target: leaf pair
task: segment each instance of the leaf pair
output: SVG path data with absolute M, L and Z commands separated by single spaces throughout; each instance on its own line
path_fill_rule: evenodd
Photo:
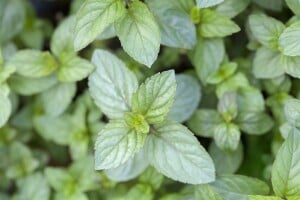
M 165 120 L 174 101 L 176 86 L 175 76 L 173 71 L 168 71 L 156 74 L 148 79 L 139 87 L 135 75 L 130 71 L 126 67 L 120 60 L 108 52 L 101 50 L 96 50 L 93 56 L 93 63 L 97 66 L 95 71 L 89 78 L 89 88 L 92 96 L 97 104 L 101 109 L 111 120 L 99 134 L 95 147 L 95 165 L 96 169 L 109 169 L 118 167 L 125 163 L 144 147 L 147 160 L 159 171 L 165 175 L 176 180 L 195 184 L 198 183 L 209 182 L 214 179 L 214 166 L 209 156 L 189 130 L 183 126 L 175 122 L 170 122 Z

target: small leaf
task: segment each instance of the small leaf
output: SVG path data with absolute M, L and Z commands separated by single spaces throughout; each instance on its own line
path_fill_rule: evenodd
M 200 109 L 198 110 L 197 110 L 188 122 L 188 127 L 197 135 L 205 137 L 213 137 L 215 127 L 223 121 L 222 117 L 221 116 L 216 110 L 208 109 Z
M 162 122 L 167 116 L 172 105 L 174 101 L 175 94 L 176 88 L 176 83 L 174 71 L 167 71 L 160 73 L 158 73 L 151 77 L 146 80 L 139 88 L 136 92 L 133 97 L 133 111 L 142 115 L 143 115 L 149 124 L 153 124 Z
M 234 124 L 230 123 L 224 123 L 217 125 L 214 130 L 214 140 L 219 148 L 225 151 L 235 151 L 238 147 L 239 142 L 240 140 L 240 136 L 241 134 L 239 130 L 239 127 Z
M 300 54 L 300 41 L 299 43 L 300 35 L 300 22 L 298 21 L 297 21 L 284 30 L 282 34 L 280 35 L 279 40 L 280 47 L 283 54 L 289 56 L 299 56 Z
M 225 0 L 196 0 L 196 3 L 199 8 L 204 8 L 214 6 L 218 4 L 219 4 Z
M 142 147 L 146 138 L 146 134 L 139 133 L 134 130 L 127 125 L 125 121 L 121 120 L 115 120 L 108 123 L 100 132 L 95 145 L 95 168 L 96 170 L 116 168 L 123 164 L 127 161 L 134 156 L 135 153 L 139 151 Z
M 192 184 L 202 184 L 214 181 L 215 177 L 215 171 L 213 163 L 207 152 L 205 150 L 190 131 L 182 125 L 175 122 L 165 122 L 154 127 L 147 138 L 145 146 L 148 157 L 152 165 L 161 173 L 168 177 L 181 182 Z
M 175 101 L 170 110 L 169 114 L 167 118 L 170 120 L 173 120 L 181 123 L 189 119 L 196 109 L 197 108 L 201 98 L 201 88 L 197 80 L 191 76 L 183 74 L 181 74 L 176 76 L 177 87 L 176 92 Z
M 89 62 L 86 60 L 76 56 L 69 56 L 71 57 L 66 57 L 62 60 L 61 61 L 61 65 L 58 69 L 58 79 L 63 82 L 74 82 L 79 81 L 87 77 L 94 69 L 94 65 L 93 65 Z
M 227 122 L 229 122 L 234 119 L 237 115 L 237 110 L 238 112 L 237 106 L 238 108 L 237 101 L 237 97 L 236 93 L 232 92 L 227 92 L 223 94 L 223 95 L 220 99 L 218 103 L 218 112 L 222 115 L 223 119 Z
M 122 0 L 101 0 L 103 1 L 95 0 L 88 0 L 83 3 L 76 16 L 75 32 L 74 41 L 74 47 L 76 51 L 80 50 L 85 47 L 90 43 L 102 32 L 111 24 L 117 20 L 124 15 L 125 11 L 126 11 L 124 3 Z
M 285 28 L 284 24 L 280 21 L 262 14 L 252 14 L 254 15 L 250 15 L 249 20 L 250 29 L 256 39 L 263 45 L 273 50 L 278 50 L 278 39 L 280 35 L 284 30 Z
M 101 110 L 106 115 L 111 119 L 122 118 L 125 112 L 130 112 L 132 104 L 132 95 L 136 90 L 138 86 L 138 82 L 136 76 L 126 67 L 124 63 L 115 56 L 108 52 L 103 50 L 97 49 L 94 53 L 92 59 L 93 64 L 96 66 L 96 70 L 90 75 L 89 80 L 89 89 L 92 96 L 96 104 Z
M 240 29 L 238 25 L 228 18 L 224 16 L 219 15 L 216 12 L 209 9 L 205 9 L 200 11 L 200 16 L 201 20 L 200 25 L 198 29 L 201 36 L 209 38 L 220 37 L 225 37 L 237 32 L 241 30 Z
M 245 10 L 248 5 L 250 4 L 250 0 L 242 0 L 244 1 L 238 0 L 228 0 L 224 1 L 220 4 L 217 6 L 216 11 L 220 14 L 227 17 L 232 18 L 239 14 L 240 13 L 244 10 Z
M 271 178 L 273 189 L 276 195 L 283 198 L 285 197 L 300 196 L 300 161 L 299 157 L 300 153 L 300 134 L 299 130 L 295 128 L 289 135 L 288 137 L 282 145 L 277 154 L 274 163 L 272 167 L 272 180 Z
M 11 65 L 16 67 L 16 70 L 18 74 L 23 76 L 35 78 L 39 78 L 51 74 L 57 67 L 56 61 L 55 60 L 49 52 L 41 52 L 37 50 L 21 50 L 16 53 L 11 59 L 9 63 Z
M 152 65 L 157 58 L 159 52 L 160 44 L 160 35 L 159 28 L 152 14 L 149 10 L 145 4 L 139 1 L 132 1 L 129 5 L 128 10 L 124 17 L 119 20 L 115 23 L 115 28 L 118 36 L 121 42 L 123 49 L 133 58 L 137 61 L 149 67 Z

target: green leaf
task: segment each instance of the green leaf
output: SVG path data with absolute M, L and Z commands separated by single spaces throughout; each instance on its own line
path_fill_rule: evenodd
M 219 4 L 225 0 L 196 0 L 196 3 L 198 7 L 203 8 L 214 6 L 218 4 Z
M 238 108 L 237 101 L 237 97 L 236 93 L 232 92 L 227 92 L 223 94 L 223 96 L 219 99 L 218 106 L 218 112 L 222 115 L 223 119 L 227 122 L 229 122 L 237 116 L 237 111 L 238 113 L 237 106 Z
M 291 10 L 298 16 L 300 16 L 300 2 L 297 0 L 285 0 L 286 3 Z
M 133 111 L 140 114 L 144 116 L 146 120 L 149 124 L 153 124 L 162 122 L 167 116 L 172 105 L 174 101 L 175 96 L 176 86 L 175 74 L 173 70 L 169 70 L 171 71 L 166 71 L 161 73 L 157 73 L 149 78 L 141 85 L 133 96 Z
M 233 75 L 237 68 L 237 63 L 233 62 L 227 62 L 229 63 L 222 64 L 222 65 L 216 72 L 208 77 L 207 82 L 211 84 L 216 84 L 220 83 L 232 75 Z
M 299 130 L 295 128 L 293 132 L 290 133 L 288 137 L 282 145 L 277 154 L 272 168 L 272 180 L 271 178 L 273 189 L 276 195 L 282 197 L 300 196 L 300 163 L 299 159 L 300 151 L 300 134 Z
M 17 183 L 19 190 L 17 197 L 17 200 L 27 199 L 34 200 L 42 200 L 40 199 L 48 200 L 50 197 L 50 189 L 47 181 L 41 173 L 37 173 L 33 174 L 17 181 Z
M 232 174 L 237 171 L 242 163 L 243 159 L 243 146 L 241 142 L 239 143 L 238 148 L 234 151 L 229 152 L 227 151 L 223 151 L 217 146 L 215 142 L 212 142 L 209 147 L 209 153 L 215 165 L 217 175 L 228 174 Z
M 223 121 L 223 120 L 221 116 L 216 110 L 208 109 L 198 109 L 190 119 L 188 122 L 188 127 L 197 135 L 205 137 L 213 137 L 215 127 Z
M 11 65 L 16 67 L 16 72 L 20 75 L 27 77 L 38 78 L 46 76 L 52 73 L 57 67 L 56 61 L 55 60 L 49 52 L 41 52 L 37 50 L 21 50 L 14 54 L 9 63 Z
M 264 79 L 275 78 L 284 74 L 285 72 L 284 66 L 282 65 L 281 60 L 281 54 L 277 52 L 275 52 L 265 47 L 261 47 L 256 51 L 253 63 L 253 73 L 256 78 L 260 78 Z
M 42 103 L 44 109 L 47 114 L 53 116 L 57 116 L 63 113 L 71 103 L 74 96 L 75 96 L 76 92 L 76 87 L 75 83 L 58 83 L 51 88 L 41 93 L 40 96 Z
M 107 170 L 106 169 L 105 173 L 108 177 L 109 178 L 115 181 L 120 182 L 127 181 L 133 179 L 137 177 L 148 167 L 149 163 L 147 159 L 145 159 L 146 157 L 144 149 L 142 149 L 137 153 L 130 159 L 123 164 L 116 168 Z
M 239 88 L 237 92 L 237 98 L 238 108 L 239 112 L 259 112 L 264 111 L 264 100 L 263 96 L 259 90 L 253 87 L 241 87 L 243 88 Z
M 22 2 L 18 0 L 2 0 L 0 3 L 0 45 L 1 45 L 13 38 L 15 36 L 22 30 L 25 19 L 25 11 L 24 7 L 23 2 Z
M 123 0 L 101 0 L 103 1 L 95 0 L 88 0 L 83 3 L 76 16 L 75 31 L 74 42 L 74 46 L 75 50 L 79 50 L 85 47 L 90 43 L 102 32 L 112 23 L 114 22 L 124 15 L 126 10 Z
M 66 57 L 61 61 L 61 65 L 58 69 L 58 74 L 57 72 L 58 78 L 59 80 L 63 82 L 74 82 L 79 81 L 87 77 L 94 69 L 94 65 L 93 65 L 88 61 L 79 57 L 75 56 L 69 56 L 67 57 Z
M 215 182 L 211 183 L 211 186 L 226 200 L 248 200 L 247 196 L 250 195 L 267 195 L 269 192 L 269 188 L 267 184 L 262 181 L 258 179 L 240 175 L 223 175 L 218 178 Z
M 292 24 L 284 30 L 282 34 L 280 35 L 279 40 L 280 49 L 284 55 L 291 56 L 299 56 L 300 54 L 300 41 L 299 43 L 300 35 L 300 22 L 298 21 L 296 21 L 296 22 Z
M 248 200 L 283 200 L 279 197 L 267 196 L 255 195 L 249 195 L 248 198 Z
M 248 5 L 249 5 L 250 1 L 251 0 L 242 0 L 244 1 L 238 0 L 227 0 L 225 1 L 224 1 L 220 4 L 217 6 L 216 11 L 220 14 L 227 17 L 232 18 L 234 17 L 240 13 L 244 10 L 245 10 Z
M 12 106 L 8 96 L 4 95 L 0 90 L 0 107 L 1 111 L 0 120 L 0 128 L 6 124 L 8 120 L 11 113 Z
M 241 112 L 243 113 L 239 113 L 239 114 L 236 121 L 240 129 L 244 132 L 250 134 L 256 135 L 260 135 L 270 131 L 274 124 L 274 123 L 271 117 L 265 113 L 263 112 Z
M 143 184 L 137 184 L 129 190 L 127 194 L 122 198 L 125 200 L 131 200 L 135 199 L 144 200 L 152 200 L 154 195 L 152 189 L 149 185 Z
M 158 190 L 162 185 L 164 181 L 165 180 L 163 175 L 160 173 L 154 168 L 149 166 L 139 177 L 138 181 L 141 183 L 143 183 L 149 185 L 154 189 L 152 190 Z
M 250 15 L 249 20 L 250 29 L 254 36 L 260 43 L 266 47 L 276 51 L 277 49 L 278 51 L 278 39 L 280 35 L 284 30 L 285 29 L 285 25 L 280 21 L 262 14 L 254 14 Z
M 65 189 L 69 182 L 71 182 L 73 179 L 71 175 L 67 172 L 68 171 L 60 168 L 48 167 L 47 167 L 44 172 L 47 180 L 51 187 L 55 189 L 55 191 L 61 192 Z
M 90 75 L 89 80 L 89 89 L 92 96 L 96 104 L 101 110 L 106 115 L 111 119 L 122 118 L 125 112 L 131 111 L 132 101 L 132 96 L 138 87 L 138 82 L 136 76 L 129 70 L 127 68 L 124 63 L 115 56 L 108 52 L 103 50 L 97 49 L 93 55 L 92 61 L 95 66 L 96 64 L 96 70 Z
M 300 100 L 296 99 L 292 98 L 294 99 L 287 99 L 284 103 L 284 113 L 288 122 L 293 126 L 298 127 L 300 127 Z
M 160 33 L 159 28 L 151 12 L 150 12 L 145 4 L 139 1 L 132 1 L 129 5 L 127 12 L 124 17 L 119 20 L 115 23 L 115 28 L 120 41 L 123 48 L 129 55 L 137 61 L 149 67 L 152 65 L 157 58 L 159 52 L 160 44 Z
M 8 83 L 11 89 L 17 93 L 23 95 L 27 96 L 39 93 L 48 89 L 55 85 L 57 82 L 57 80 L 55 76 L 53 75 L 45 77 L 37 78 L 31 78 L 18 75 L 14 74 L 8 79 Z
M 200 11 L 200 25 L 198 28 L 199 32 L 201 36 L 209 38 L 218 37 L 223 37 L 231 35 L 236 32 L 240 31 L 240 29 L 238 25 L 228 18 L 224 16 L 219 15 L 218 13 L 212 10 L 208 9 L 205 9 Z
M 225 48 L 222 39 L 198 39 L 197 45 L 196 45 L 195 49 L 191 52 L 190 57 L 194 67 L 195 67 L 197 74 L 201 81 L 205 84 L 207 81 L 209 76 L 217 72 L 224 57 L 225 53 Z
M 182 74 L 176 76 L 176 80 L 177 84 L 176 94 L 174 103 L 171 108 L 167 118 L 170 120 L 173 120 L 181 123 L 189 119 L 197 108 L 201 98 L 201 88 L 197 80 L 193 77 L 188 75 Z
M 181 182 L 192 184 L 200 184 L 212 182 L 215 178 L 215 171 L 213 162 L 205 150 L 190 131 L 182 125 L 175 122 L 167 122 L 154 126 L 150 134 L 147 138 L 145 146 L 148 157 L 152 165 L 161 173 L 168 177 Z
M 300 61 L 300 57 L 298 56 L 291 57 L 289 56 L 282 56 L 282 60 L 281 61 L 283 66 L 284 66 L 286 73 L 293 77 L 298 78 L 300 78 L 300 67 L 299 69 Z
M 65 54 L 75 54 L 74 45 L 73 47 L 74 35 L 74 30 L 75 20 L 76 20 L 74 16 L 70 16 L 60 23 L 58 27 L 55 30 L 53 34 L 51 39 L 50 48 L 52 53 L 59 58 L 60 58 Z
M 257 0 L 251 0 L 260 6 L 261 7 L 265 9 L 273 11 L 277 11 L 278 12 L 282 10 L 283 5 L 283 1 L 281 0 L 263 0 L 265 1 Z
M 240 134 L 239 128 L 238 126 L 232 123 L 222 123 L 218 125 L 217 125 L 214 130 L 214 140 L 219 148 L 225 151 L 234 151 L 238 148 L 241 132 Z
M 202 185 L 197 185 L 195 191 L 195 199 L 200 200 L 224 200 L 222 196 L 212 187 L 208 184 L 200 184 Z
M 133 129 L 128 126 L 125 121 L 121 120 L 115 120 L 108 123 L 100 132 L 97 139 L 95 146 L 95 170 L 108 169 L 115 168 L 123 164 L 131 158 L 141 149 L 144 144 L 147 135 L 137 132 Z
M 185 11 L 179 8 L 170 0 L 166 2 L 159 0 L 148 0 L 147 4 L 154 15 L 157 22 L 159 26 L 161 33 L 161 44 L 172 47 L 179 48 L 191 49 L 195 45 L 197 40 L 196 37 L 196 29 L 189 16 Z
M 244 73 L 239 72 L 237 73 L 225 80 L 220 84 L 217 85 L 216 92 L 217 96 L 220 98 L 224 93 L 229 92 L 233 92 L 239 90 L 240 88 L 247 87 L 245 88 L 249 87 L 249 83 Z

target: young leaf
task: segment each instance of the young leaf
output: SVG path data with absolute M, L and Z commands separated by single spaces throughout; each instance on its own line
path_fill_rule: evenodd
M 273 189 L 276 195 L 282 197 L 300 196 L 300 157 L 299 159 L 300 151 L 300 134 L 299 130 L 295 128 L 289 135 L 288 137 L 282 145 L 277 154 L 274 163 L 272 167 L 272 180 L 271 178 Z
M 0 107 L 1 111 L 0 118 L 0 128 L 5 125 L 8 120 L 11 113 L 11 109 L 12 109 L 11 103 L 8 96 L 4 95 L 0 90 Z
M 216 110 L 208 109 L 200 109 L 198 110 L 197 110 L 188 122 L 188 127 L 197 135 L 205 137 L 213 137 L 215 127 L 223 121 L 223 120 L 221 116 Z
M 151 0 L 146 2 L 147 4 L 154 15 L 157 22 L 160 28 L 161 34 L 161 43 L 164 45 L 177 48 L 182 48 L 191 49 L 195 45 L 197 40 L 196 37 L 196 31 L 195 27 L 190 18 L 189 15 L 175 5 L 172 5 L 172 1 L 169 1 L 167 5 L 165 1 L 157 0 Z
M 96 65 L 96 70 L 90 75 L 89 80 L 89 89 L 92 96 L 96 104 L 109 118 L 114 119 L 123 117 L 125 112 L 131 111 L 132 99 L 132 95 L 136 90 L 138 86 L 138 82 L 135 75 L 129 70 L 127 68 L 124 63 L 115 56 L 108 52 L 103 50 L 97 49 L 94 53 L 92 59 L 93 64 Z
M 46 113 L 49 115 L 53 116 L 57 116 L 61 114 L 65 111 L 72 101 L 72 100 L 75 95 L 76 91 L 76 87 L 75 83 L 58 83 L 48 90 L 45 91 L 41 93 L 41 100 Z
M 237 97 L 236 93 L 232 92 L 227 92 L 223 94 L 223 95 L 220 99 L 218 103 L 218 110 L 221 115 L 222 115 L 223 119 L 227 122 L 229 122 L 237 116 Z
M 300 56 L 300 41 L 299 43 L 300 35 L 300 22 L 298 21 L 297 21 L 284 30 L 282 34 L 280 35 L 279 40 L 280 49 L 284 55 L 291 56 Z
M 123 49 L 133 58 L 137 61 L 149 67 L 152 65 L 157 58 L 159 52 L 160 44 L 160 35 L 159 28 L 151 12 L 150 12 L 145 4 L 139 1 L 132 1 L 129 5 L 127 13 L 119 20 L 115 24 L 115 28 L 118 36 L 121 42 Z
M 174 101 L 175 94 L 176 88 L 176 83 L 174 71 L 166 71 L 164 72 L 155 74 L 155 75 L 147 79 L 139 88 L 133 96 L 133 111 L 142 115 L 143 115 L 149 124 L 153 124 L 162 122 L 167 116 L 172 105 Z
M 222 123 L 218 125 L 217 125 L 214 130 L 214 140 L 219 148 L 225 151 L 235 151 L 238 147 L 239 142 L 240 140 L 240 136 L 241 134 L 238 127 L 234 124 L 230 123 Z
M 94 65 L 93 65 L 89 62 L 86 60 L 76 56 L 68 56 L 61 60 L 61 65 L 58 69 L 58 74 L 57 72 L 58 78 L 59 80 L 63 82 L 74 82 L 79 81 L 87 77 L 94 69 Z
M 196 3 L 199 8 L 204 8 L 214 6 L 218 4 L 219 4 L 225 0 L 196 0 Z
M 280 21 L 262 14 L 252 14 L 254 15 L 250 15 L 249 20 L 250 29 L 256 39 L 263 45 L 273 50 L 278 50 L 278 38 L 285 28 L 284 24 Z
M 200 184 L 212 182 L 215 178 L 215 171 L 213 163 L 208 154 L 189 130 L 182 125 L 175 122 L 164 122 L 164 123 L 154 126 L 151 131 L 146 141 L 145 147 L 149 159 L 152 165 L 161 173 L 168 177 L 181 182 L 192 184 Z
M 300 127 L 300 100 L 296 99 L 287 99 L 284 104 L 284 113 L 288 122 L 293 126 L 298 127 Z
M 57 64 L 55 60 L 49 52 L 41 52 L 37 50 L 21 50 L 16 53 L 11 59 L 9 63 L 11 65 L 16 67 L 17 74 L 28 77 L 37 78 L 49 75 L 51 73 L 57 68 Z
M 125 121 L 121 120 L 116 120 L 109 122 L 100 132 L 95 145 L 95 170 L 108 169 L 115 168 L 123 164 L 127 161 L 134 156 L 134 154 L 140 150 L 144 144 L 147 135 L 142 133 L 137 132 L 133 129 L 128 126 Z
M 189 119 L 196 109 L 197 108 L 200 101 L 201 95 L 201 88 L 199 84 L 196 79 L 191 76 L 183 74 L 181 74 L 176 76 L 177 87 L 176 92 L 175 101 L 170 110 L 169 114 L 167 118 L 170 120 L 173 120 L 181 123 Z
M 210 38 L 217 37 L 223 37 L 231 35 L 236 32 L 240 31 L 240 27 L 231 20 L 224 16 L 219 15 L 216 12 L 209 9 L 205 9 L 200 12 L 201 21 L 198 29 L 201 36 Z
M 216 72 L 220 67 L 220 65 L 224 57 L 225 53 L 225 49 L 223 41 L 220 39 L 198 39 L 197 45 L 196 46 L 194 50 L 190 53 L 191 60 L 196 70 L 197 74 L 201 81 L 205 84 L 207 81 L 208 77 Z
M 275 78 L 284 74 L 285 72 L 284 66 L 282 65 L 281 60 L 281 54 L 277 52 L 275 52 L 265 47 L 261 47 L 256 51 L 253 63 L 253 73 L 256 78 L 260 78 L 264 79 Z
M 142 149 L 137 153 L 130 159 L 123 164 L 116 168 L 107 170 L 106 169 L 105 173 L 108 177 L 109 178 L 115 181 L 120 182 L 127 181 L 135 178 L 138 176 L 148 167 L 149 163 L 146 157 L 144 149 Z
M 80 50 L 85 47 L 91 42 L 112 23 L 114 22 L 124 15 L 126 10 L 123 0 L 101 0 L 103 1 L 95 0 L 88 0 L 83 3 L 76 16 L 75 32 L 74 41 L 74 47 L 76 51 Z
M 285 0 L 285 1 L 290 9 L 298 16 L 300 16 L 300 2 L 297 0 Z

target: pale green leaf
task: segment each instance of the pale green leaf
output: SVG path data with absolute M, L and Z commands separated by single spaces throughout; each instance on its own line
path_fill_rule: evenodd
M 0 45 L 1 45 L 11 39 L 22 30 L 25 19 L 25 11 L 24 6 L 22 2 L 18 0 L 1 0 L 0 5 Z
M 251 14 L 249 18 L 249 23 L 251 32 L 252 32 L 254 37 L 263 45 L 273 50 L 278 50 L 278 39 L 280 35 L 284 30 L 285 29 L 285 25 L 280 21 L 275 19 L 276 18 L 269 17 L 263 14 Z
M 129 5 L 127 12 L 124 17 L 119 20 L 115 23 L 115 28 L 120 41 L 123 48 L 129 55 L 137 61 L 149 67 L 152 65 L 157 58 L 159 52 L 160 46 L 160 41 L 161 41 L 159 28 L 154 18 L 154 17 L 145 4 L 139 1 L 132 1 Z
M 57 64 L 55 60 L 49 52 L 41 52 L 37 50 L 21 50 L 14 54 L 9 63 L 11 65 L 16 67 L 16 72 L 20 75 L 27 77 L 38 78 L 46 76 L 50 74 L 57 68 Z
M 200 25 L 198 28 L 200 34 L 204 37 L 210 38 L 219 37 L 223 37 L 231 35 L 236 32 L 240 31 L 240 29 L 238 25 L 227 17 L 219 15 L 218 13 L 212 10 L 208 9 L 205 9 L 200 11 Z
M 264 111 L 264 99 L 262 94 L 261 91 L 256 88 L 252 87 L 242 87 L 237 90 L 237 98 L 238 108 L 239 112 L 259 112 Z
M 245 87 L 249 87 L 249 83 L 245 74 L 244 74 L 240 72 L 237 73 L 225 80 L 220 84 L 217 85 L 216 89 L 216 93 L 219 98 L 225 93 L 228 92 L 233 92 L 238 90 L 241 88 Z
M 260 0 L 251 0 L 263 8 L 266 9 L 279 12 L 280 11 L 282 10 L 283 5 L 283 1 L 281 0 L 262 0 L 264 1 Z
M 127 161 L 134 156 L 134 154 L 138 152 L 142 147 L 146 138 L 146 134 L 138 133 L 133 129 L 129 127 L 123 120 L 115 120 L 108 123 L 100 132 L 97 138 L 95 146 L 95 170 L 108 169 L 115 168 L 123 164 Z
M 198 39 L 198 40 L 197 44 L 195 48 L 191 53 L 190 57 L 194 67 L 195 67 L 197 74 L 201 81 L 205 84 L 207 81 L 209 76 L 217 72 L 224 57 L 225 53 L 225 48 L 222 39 Z
M 233 62 L 227 62 L 229 63 L 222 64 L 220 68 L 213 74 L 208 77 L 207 82 L 211 84 L 216 84 L 220 83 L 232 75 L 233 75 L 236 70 L 238 66 L 237 63 Z
M 223 121 L 223 120 L 221 116 L 216 110 L 208 109 L 198 109 L 190 119 L 188 122 L 188 127 L 197 135 L 205 137 L 213 137 L 215 127 Z
M 131 200 L 135 199 L 142 200 L 152 200 L 154 195 L 152 189 L 149 185 L 143 184 L 137 184 L 128 191 L 128 193 L 121 199 L 127 200 Z
M 232 174 L 238 170 L 238 169 L 242 163 L 243 159 L 243 146 L 241 142 L 239 143 L 238 148 L 234 151 L 229 152 L 223 151 L 218 147 L 217 146 L 215 142 L 212 142 L 209 147 L 209 153 L 215 165 L 217 175 L 228 174 Z
M 298 0 L 285 0 L 285 1 L 290 9 L 298 16 L 300 16 L 300 1 Z
M 197 80 L 191 76 L 183 74 L 181 74 L 176 76 L 176 80 L 177 86 L 175 99 L 174 103 L 171 108 L 167 119 L 177 121 L 181 123 L 189 119 L 197 108 L 201 98 L 201 88 Z
M 116 168 L 107 170 L 105 172 L 109 179 L 119 182 L 127 181 L 135 178 L 138 176 L 148 167 L 149 163 L 147 159 L 146 158 L 145 151 L 142 149 L 137 153 L 130 159 L 123 164 Z
M 171 71 L 167 71 L 160 73 L 158 73 L 153 76 L 149 78 L 140 86 L 136 92 L 133 97 L 133 111 L 140 114 L 144 116 L 147 122 L 151 124 L 158 123 L 162 122 L 167 116 L 172 105 L 174 101 L 175 96 L 176 86 L 175 74 L 173 70 L 169 70 Z
M 300 196 L 300 131 L 295 128 L 289 135 L 288 137 L 282 145 L 277 154 L 274 162 L 272 168 L 272 180 L 271 178 L 273 189 L 276 195 L 281 197 Z
M 195 191 L 195 199 L 198 200 L 224 200 L 222 196 L 220 196 L 220 195 L 213 187 L 208 184 L 200 184 L 202 185 L 197 185 Z
M 45 91 L 40 94 L 41 99 L 42 103 L 44 109 L 47 114 L 53 116 L 57 116 L 63 113 L 68 107 L 71 103 L 74 96 L 75 96 L 76 90 L 76 84 L 74 83 L 58 83 L 46 91 Z
M 62 192 L 68 184 L 69 183 L 73 180 L 72 176 L 67 172 L 67 170 L 61 168 L 47 167 L 44 172 L 47 180 L 51 187 L 52 187 L 56 190 L 54 191 Z
M 8 96 L 4 95 L 0 90 L 0 108 L 1 112 L 0 117 L 0 128 L 5 125 L 8 120 L 11 113 L 12 106 Z
M 272 196 L 268 196 L 254 195 L 249 195 L 248 198 L 248 200 L 283 200 L 279 197 Z
M 222 95 L 223 96 L 219 99 L 218 106 L 217 104 L 218 111 L 222 116 L 225 121 L 229 122 L 237 116 L 238 110 L 237 97 L 236 93 L 232 92 L 227 92 Z
M 203 8 L 214 6 L 218 4 L 219 4 L 225 0 L 196 0 L 196 3 L 198 7 Z
M 256 78 L 260 78 L 264 79 L 275 78 L 284 74 L 285 72 L 284 66 L 282 65 L 281 60 L 281 54 L 277 52 L 275 52 L 265 47 L 261 47 L 256 51 L 253 63 L 253 73 Z
M 291 125 L 296 127 L 300 127 L 300 100 L 296 99 L 287 99 L 284 103 L 284 113 L 287 120 Z
M 296 56 L 292 57 L 288 56 L 282 56 L 282 60 L 281 60 L 283 67 L 284 65 L 285 71 L 285 72 L 291 76 L 296 78 L 300 78 L 300 67 L 299 69 L 300 61 L 300 56 Z
M 96 70 L 90 75 L 89 80 L 89 89 L 92 96 L 96 104 L 101 110 L 105 114 L 112 119 L 118 118 L 122 118 L 125 112 L 131 111 L 132 101 L 132 95 L 136 90 L 138 86 L 138 82 L 136 77 L 125 65 L 122 61 L 112 54 L 106 51 L 98 49 L 94 52 L 92 60 L 93 64 L 96 65 Z
M 214 140 L 219 148 L 225 151 L 234 151 L 238 148 L 241 132 L 240 134 L 239 128 L 238 126 L 232 123 L 222 123 L 218 125 L 217 125 L 214 130 Z
M 250 0 L 228 0 L 224 1 L 220 4 L 217 6 L 216 11 L 220 14 L 227 17 L 232 18 L 239 14 L 240 13 L 244 10 L 245 10 L 248 5 L 249 5 L 250 1 Z
M 148 157 L 152 165 L 161 173 L 168 177 L 181 182 L 192 184 L 200 184 L 212 182 L 215 178 L 215 171 L 213 162 L 205 150 L 191 132 L 184 126 L 175 122 L 167 122 L 154 126 L 150 134 L 147 138 L 145 146 Z
M 75 28 L 74 45 L 75 50 L 79 50 L 85 47 L 90 43 L 102 32 L 112 23 L 114 22 L 124 15 L 125 11 L 126 11 L 124 3 L 122 0 L 101 0 L 103 1 L 95 0 L 86 0 L 83 4 L 77 13 L 76 18 Z
M 298 21 L 296 21 L 296 22 L 292 24 L 284 30 L 282 34 L 280 35 L 279 40 L 280 49 L 284 55 L 291 56 L 299 56 L 300 54 L 300 22 Z
M 244 132 L 250 134 L 256 135 L 260 135 L 270 131 L 274 124 L 274 123 L 271 117 L 265 113 L 263 112 L 241 112 L 243 113 L 239 113 L 239 114 L 236 121 L 240 129 Z
M 61 65 L 58 69 L 57 75 L 59 80 L 63 82 L 74 82 L 79 81 L 87 77 L 94 69 L 94 65 L 92 64 L 88 61 L 79 57 L 75 56 L 68 56 L 61 60 Z
M 248 200 L 248 195 L 266 195 L 269 193 L 269 189 L 268 185 L 264 182 L 258 179 L 240 175 L 223 175 L 216 179 L 217 180 L 210 185 L 214 187 L 214 188 L 224 199 L 225 200 Z

